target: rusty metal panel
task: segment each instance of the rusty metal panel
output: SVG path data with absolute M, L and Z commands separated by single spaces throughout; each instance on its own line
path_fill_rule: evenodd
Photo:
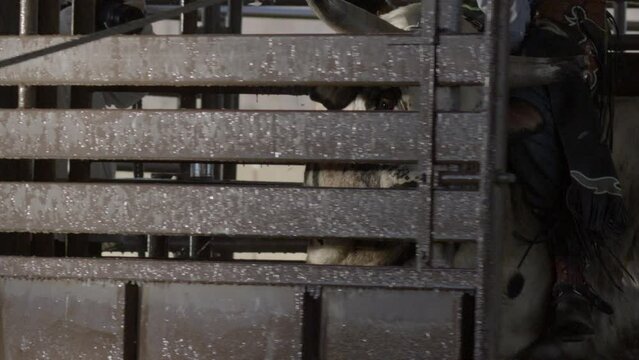
M 484 120 L 486 115 L 482 113 L 439 113 L 437 117 L 435 131 L 435 159 L 438 161 L 478 161 L 482 151 L 484 150 L 485 138 L 487 131 L 487 125 Z
M 0 126 L 0 158 L 35 158 L 110 159 L 250 161 L 257 162 L 346 161 L 371 161 L 400 162 L 417 161 L 419 152 L 417 134 L 420 118 L 419 113 L 411 112 L 382 113 L 378 112 L 307 112 L 151 111 L 87 110 L 0 110 L 0 116 L 3 120 Z
M 384 268 L 327 266 L 316 266 L 300 264 L 244 263 L 230 263 L 120 259 L 105 259 L 0 257 L 0 277 L 81 279 L 156 282 L 182 282 L 208 284 L 284 284 L 303 285 L 308 284 L 344 286 L 363 286 L 409 288 L 435 288 L 472 289 L 477 286 L 479 279 L 476 271 L 424 269 L 417 271 L 412 268 L 388 267 Z
M 67 281 L 38 281 L 7 279 L 0 279 L 1 343 L 2 359 L 123 359 L 124 286 L 110 283 Z
M 441 43 L 436 49 L 437 56 L 436 65 L 436 82 L 440 85 L 482 85 L 489 78 L 487 61 L 489 49 L 482 35 L 441 35 Z
M 392 82 L 400 84 L 418 84 L 414 69 L 431 64 L 434 54 L 434 47 L 405 44 L 412 36 L 356 36 L 334 35 L 262 36 L 115 36 L 0 69 L 0 85 L 24 84 L 31 85 L 168 85 L 172 86 L 209 85 L 281 86 L 324 83 L 343 84 L 382 84 Z M 56 36 L 20 38 L 13 36 L 0 37 L 0 46 L 4 59 L 70 40 L 75 37 Z M 382 51 L 392 46 L 393 51 Z
M 301 358 L 302 323 L 302 303 L 303 289 L 291 287 L 219 285 L 211 286 L 176 284 L 143 284 L 141 295 L 140 344 L 140 359 L 229 359 L 269 359 L 273 360 Z
M 480 238 L 481 231 L 481 225 L 482 195 L 478 192 L 452 191 L 435 191 L 433 200 L 434 206 L 433 231 L 433 239 L 440 240 L 476 240 Z
M 453 292 L 368 289 L 337 289 L 329 288 L 323 290 L 322 301 L 322 325 L 323 335 L 322 358 L 331 360 L 372 359 L 459 359 L 461 338 L 461 293 Z
M 423 224 L 418 215 L 423 213 L 423 203 L 412 190 L 325 189 L 245 186 L 175 185 L 98 184 L 10 183 L 0 183 L 0 211 L 3 215 L 0 225 L 0 230 L 10 232 L 92 233 L 105 234 L 148 234 L 169 235 L 174 234 L 250 236 L 328 237 L 335 238 L 349 237 L 379 239 L 387 238 L 414 239 L 420 234 Z

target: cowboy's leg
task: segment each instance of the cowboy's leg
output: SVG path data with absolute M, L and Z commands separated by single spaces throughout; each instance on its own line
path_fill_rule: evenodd
M 549 246 L 554 259 L 556 280 L 553 290 L 553 301 L 554 307 L 552 332 L 562 338 L 577 339 L 594 332 L 591 304 L 588 300 L 572 290 L 586 286 L 583 274 L 583 264 L 576 251 L 576 237 L 569 214 L 563 203 L 568 178 L 560 142 L 554 127 L 553 117 L 549 110 L 549 101 L 545 88 L 530 88 L 511 92 L 509 119 L 509 142 L 508 146 L 509 168 L 516 174 L 518 181 L 524 188 L 526 201 L 541 222 L 546 233 L 539 235 L 550 240 Z
M 553 330 L 561 336 L 575 338 L 592 333 L 593 328 L 590 303 L 586 298 L 572 290 L 586 286 L 583 276 L 583 261 L 579 255 L 576 230 L 573 222 L 565 204 L 565 193 L 570 181 L 569 175 L 564 153 L 553 114 L 552 102 L 553 90 L 548 87 L 536 87 L 511 91 L 509 126 L 509 167 L 517 175 L 519 183 L 524 187 L 527 201 L 546 229 L 545 237 L 550 240 L 551 251 L 555 260 L 556 284 L 553 291 L 555 308 Z M 549 56 L 548 48 L 564 46 L 568 40 L 552 32 L 537 29 L 532 31 L 524 47 L 524 52 L 539 56 Z

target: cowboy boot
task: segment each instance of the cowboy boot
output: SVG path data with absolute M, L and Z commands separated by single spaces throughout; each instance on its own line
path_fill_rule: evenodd
M 552 294 L 554 311 L 553 322 L 550 329 L 550 333 L 565 342 L 575 342 L 582 341 L 595 334 L 595 326 L 593 312 L 597 310 L 607 314 L 612 314 L 613 310 L 611 306 L 594 293 L 591 287 L 586 283 L 579 263 L 573 259 L 561 258 L 556 260 L 557 282 L 554 286 Z
M 554 336 L 566 342 L 576 342 L 585 340 L 589 336 L 594 335 L 593 306 L 590 301 L 579 286 L 567 283 L 557 283 L 553 288 L 553 298 L 554 316 L 550 331 Z

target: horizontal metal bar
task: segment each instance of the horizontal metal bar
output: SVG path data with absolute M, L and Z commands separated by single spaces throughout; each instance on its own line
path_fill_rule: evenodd
M 0 158 L 95 159 L 115 160 L 236 161 L 263 163 L 320 162 L 324 161 L 337 162 L 416 162 L 419 157 L 418 133 L 420 118 L 419 113 L 344 112 L 186 111 L 60 110 L 0 110 L 0 138 Z
M 261 6 L 243 6 L 242 13 L 242 18 L 253 17 L 277 18 L 296 19 L 305 19 L 318 20 L 318 19 L 314 12 L 309 8 L 305 6 L 286 6 L 265 5 Z M 175 5 L 146 5 L 146 14 L 153 14 L 172 9 L 179 6 L 179 2 Z M 222 15 L 226 15 L 228 11 L 228 6 L 221 6 L 220 11 Z M 176 21 L 180 18 L 176 17 Z
M 242 17 L 257 17 L 280 18 L 305 19 L 318 20 L 317 16 L 309 7 L 291 6 L 288 7 L 268 5 L 266 6 L 243 6 Z M 226 14 L 226 6 L 221 6 L 221 11 Z
M 398 85 L 414 85 L 420 81 L 415 75 L 415 68 L 429 65 L 434 54 L 434 48 L 407 44 L 415 36 L 356 36 L 334 35 L 260 36 L 238 35 L 234 36 L 116 36 L 85 44 L 56 53 L 0 69 L 0 85 L 113 85 L 228 86 L 232 85 L 253 86 L 269 86 L 316 85 L 330 83 L 337 85 L 368 85 L 394 83 Z M 75 39 L 68 36 L 37 36 L 27 37 L 5 36 L 0 38 L 3 59 Z
M 486 141 L 483 137 L 487 134 L 486 114 L 482 113 L 438 113 L 437 117 L 435 131 L 435 157 L 436 161 L 478 161 L 483 151 L 483 147 Z
M 258 7 L 265 5 L 272 6 L 301 6 L 305 7 L 308 6 L 306 0 L 260 0 L 261 5 L 253 6 Z M 164 5 L 180 5 L 180 0 L 146 0 L 147 6 Z M 244 5 L 250 4 L 254 2 L 253 0 L 242 0 Z
M 614 36 L 610 37 L 610 48 L 617 50 L 622 50 L 626 51 L 633 50 L 639 50 L 639 35 L 633 34 L 629 34 L 627 35 L 622 35 L 618 37 Z
M 104 92 L 108 91 L 115 92 L 141 92 L 156 96 L 169 95 L 169 96 L 182 95 L 213 94 L 258 94 L 281 95 L 294 95 L 298 96 L 309 95 L 311 91 L 315 87 L 301 86 L 290 86 L 286 87 L 278 86 L 258 87 L 236 86 L 182 86 L 178 87 L 172 86 L 92 86 L 90 87 L 84 87 L 87 91 L 94 92 Z
M 482 200 L 481 193 L 477 192 L 455 191 L 435 191 L 433 197 L 434 216 L 433 219 L 433 240 L 442 241 L 462 241 L 479 240 L 481 232 L 481 224 L 480 213 L 483 205 Z
M 440 38 L 440 44 L 436 49 L 436 80 L 438 85 L 481 85 L 488 77 L 488 67 L 485 59 L 488 59 L 489 50 L 486 48 L 488 43 L 483 35 L 442 35 Z
M 420 288 L 474 290 L 479 280 L 476 271 L 464 270 L 442 270 L 428 269 L 417 271 L 410 268 L 378 268 L 331 266 L 317 266 L 301 264 L 243 263 L 229 263 L 119 259 L 0 257 L 0 277 L 13 278 L 37 278 L 60 279 L 104 280 L 147 282 L 217 284 L 315 285 L 334 286 L 391 288 Z
M 615 75 L 616 93 L 617 96 L 639 96 L 639 72 L 635 71 L 635 69 L 639 68 L 639 53 L 626 53 L 619 56 L 618 60 L 616 60 L 621 66 L 616 67 L 617 74 Z
M 0 183 L 0 231 L 11 232 L 90 233 L 107 234 L 210 235 L 321 238 L 329 238 L 414 239 L 424 232 L 421 219 L 425 212 L 425 202 L 418 198 L 414 190 L 381 190 L 282 188 L 247 186 L 179 185 L 124 184 L 118 185 L 102 184 L 12 183 Z

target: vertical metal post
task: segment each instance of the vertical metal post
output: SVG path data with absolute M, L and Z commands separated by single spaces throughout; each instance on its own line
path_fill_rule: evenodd
M 143 179 L 144 177 L 144 163 L 141 161 L 135 161 L 137 162 L 133 162 L 133 177 L 136 179 Z M 143 108 L 142 100 L 140 100 L 132 106 L 132 109 L 138 110 Z
M 59 34 L 60 6 L 57 1 L 43 0 L 39 0 L 38 5 L 38 27 L 37 32 L 41 35 L 50 35 Z M 55 256 L 55 240 L 53 235 L 49 234 L 34 234 L 32 244 L 32 254 L 38 256 Z M 35 87 L 36 97 L 36 107 L 44 109 L 57 108 L 57 87 L 51 86 Z M 54 181 L 56 176 L 56 160 L 35 160 L 34 165 L 34 181 Z
M 242 2 L 235 0 L 228 0 L 227 14 L 223 22 L 220 9 L 220 5 L 216 5 L 205 8 L 204 13 L 204 33 L 209 34 L 218 34 L 222 33 L 241 34 L 242 30 Z M 206 93 L 202 95 L 202 109 L 239 109 L 239 95 L 235 94 L 220 94 Z M 218 180 L 236 180 L 236 165 L 232 164 L 216 164 L 214 171 Z
M 180 29 L 182 35 L 195 34 L 197 31 L 197 27 L 198 13 L 196 10 L 191 12 L 182 14 L 180 17 Z M 191 109 L 196 109 L 196 94 L 185 94 L 180 97 L 180 108 Z M 192 0 L 179 0 L 182 7 L 194 1 Z
M 188 174 L 188 179 L 200 180 L 201 181 L 212 181 L 214 178 L 214 168 L 212 164 L 206 163 L 191 163 L 185 170 Z M 180 20 L 181 33 L 184 35 L 193 34 L 197 32 L 198 11 L 193 11 L 193 12 L 182 14 Z M 197 258 L 201 248 L 209 238 L 198 236 L 189 236 L 189 258 Z M 193 109 L 196 108 L 196 94 L 189 94 L 187 95 L 182 95 L 180 99 L 181 104 L 181 108 Z M 193 1 L 194 0 L 181 0 L 181 5 L 183 6 Z
M 154 258 L 159 259 L 168 257 L 168 236 L 153 236 L 149 235 L 147 238 L 147 244 L 148 258 Z
M 4 0 L 0 2 L 0 35 L 17 35 L 19 32 L 19 23 L 20 5 L 19 0 Z M 20 164 L 20 160 L 6 160 L 2 159 L 0 162 L 0 180 L 5 181 L 15 181 L 19 180 L 19 174 L 18 169 Z M 17 96 L 18 94 L 18 87 L 4 86 L 0 88 L 0 108 L 7 109 L 16 109 L 18 102 Z M 12 233 L 8 234 L 2 233 L 0 236 L 0 255 L 17 254 L 16 247 L 18 243 L 16 239 L 18 234 Z
M 20 11 L 19 34 L 21 36 L 37 34 L 38 10 L 38 0 L 20 0 Z M 18 89 L 18 108 L 22 109 L 33 108 L 35 105 L 35 90 L 28 86 L 22 85 Z M 30 171 L 29 177 L 32 177 L 32 171 Z M 24 179 L 28 181 L 32 179 Z
M 419 150 L 418 172 L 425 174 L 433 174 L 431 145 L 434 124 L 433 120 L 434 116 L 435 71 L 434 66 L 429 66 L 422 64 L 417 75 L 420 81 L 418 109 L 420 113 L 419 133 L 421 146 Z M 432 176 L 424 176 L 424 181 L 419 183 L 418 192 L 419 199 L 426 203 L 425 210 L 421 216 L 423 220 L 420 224 L 419 235 L 415 243 L 416 259 L 415 263 L 417 270 L 425 269 L 430 265 L 431 251 L 431 224 L 433 216 L 432 211 L 432 200 L 433 196 L 432 187 L 433 180 Z M 423 1 L 422 6 L 422 18 L 427 19 L 437 12 L 436 1 Z M 420 32 L 420 42 L 424 44 L 434 44 L 434 31 L 429 27 L 423 27 Z M 427 52 L 433 48 L 429 45 L 423 49 Z
M 625 35 L 628 29 L 627 18 L 627 4 L 625 0 L 617 0 L 614 5 L 614 15 L 620 35 Z
M 133 163 L 133 175 L 135 179 L 143 179 L 144 177 L 144 163 L 142 162 L 137 162 Z
M 20 4 L 18 0 L 2 0 L 0 3 L 0 35 L 17 35 L 19 32 L 19 24 Z M 17 105 L 17 87 L 2 86 L 0 89 L 0 108 L 15 108 Z M 0 175 L 4 181 L 7 174 L 4 170 L 5 164 L 13 163 L 13 161 L 7 160 L 2 160 L 3 166 L 2 172 Z M 5 166 L 10 169 L 15 168 L 16 167 L 12 165 Z
M 143 235 L 138 235 L 136 236 L 132 236 L 129 238 L 137 243 L 137 249 L 138 257 L 143 258 L 144 256 L 144 251 L 148 250 L 150 254 L 152 249 L 149 248 L 152 244 L 148 244 L 149 240 L 149 236 Z M 134 179 L 144 179 L 144 164 L 141 160 L 133 163 L 133 175 Z M 141 100 L 132 107 L 135 109 L 142 109 L 142 102 Z
M 74 35 L 81 34 L 88 34 L 95 31 L 96 0 L 73 0 L 73 19 L 71 28 Z M 93 249 L 90 255 L 88 239 L 87 235 L 77 234 L 69 234 L 67 237 L 67 247 L 66 245 L 67 256 L 99 256 L 99 249 Z M 71 160 L 69 170 L 69 181 L 74 182 L 84 182 L 90 180 L 90 161 L 85 161 Z M 79 87 L 71 87 L 71 108 L 82 109 L 92 108 L 92 94 L 88 91 Z
M 214 5 L 205 8 L 204 11 L 203 28 L 205 34 L 217 34 L 226 32 L 222 22 L 221 5 Z M 202 109 L 221 109 L 224 105 L 224 98 L 222 94 L 210 93 L 202 93 Z M 214 164 L 213 172 L 216 179 L 221 180 L 222 170 L 223 172 L 222 164 Z
M 96 0 L 73 0 L 72 7 L 73 7 L 72 34 L 76 35 L 93 33 L 95 30 Z M 71 108 L 87 109 L 92 107 L 92 93 L 80 87 L 73 87 L 71 90 Z M 90 175 L 88 171 L 89 166 L 84 162 L 72 162 L 71 171 L 74 175 L 72 181 L 81 181 L 88 180 Z M 72 177 L 70 173 L 70 181 Z M 74 169 L 76 167 L 81 169 Z
M 222 20 L 220 5 L 211 6 L 204 9 L 204 22 L 203 26 L 205 34 L 214 34 L 227 33 L 240 34 L 242 25 L 242 2 L 235 0 L 228 0 L 228 10 L 226 18 Z M 191 258 L 200 258 L 209 256 L 214 253 L 216 260 L 232 260 L 233 251 L 214 249 L 215 243 L 211 237 L 192 236 L 189 240 L 189 254 Z M 212 179 L 221 180 L 235 180 L 236 176 L 236 166 L 229 164 L 193 164 L 191 170 L 192 174 L 198 173 L 201 175 L 211 176 Z M 234 95 L 224 94 L 204 93 L 202 96 L 202 109 L 239 109 L 239 95 Z M 208 243 L 209 248 L 205 254 L 201 253 L 202 248 Z
M 72 0 L 73 12 L 73 20 L 71 28 L 73 34 L 88 34 L 94 32 L 95 28 L 96 0 Z
M 37 33 L 38 11 L 38 0 L 20 0 L 19 21 L 19 29 L 18 31 L 20 36 L 33 35 Z M 29 86 L 22 85 L 18 87 L 18 109 L 27 109 L 35 107 L 35 89 Z M 34 160 L 19 160 L 19 179 L 23 181 L 33 181 L 34 171 Z M 32 235 L 24 233 L 16 237 L 18 253 L 25 254 L 31 254 Z
M 180 25 L 182 35 L 193 34 L 197 32 L 198 11 L 193 11 L 193 12 L 181 14 Z M 192 163 L 189 167 L 189 178 L 206 179 L 212 179 L 212 174 L 208 175 L 213 169 L 208 170 L 208 164 L 204 163 Z M 200 237 L 193 236 L 189 236 L 189 258 L 196 258 L 197 254 L 203 243 L 200 239 Z M 187 95 L 182 95 L 180 100 L 182 108 L 196 109 L 196 94 L 189 94 Z M 194 0 L 181 0 L 181 4 L 183 7 Z
M 489 107 L 486 119 L 489 131 L 486 137 L 486 152 L 481 155 L 482 168 L 480 189 L 484 206 L 481 210 L 482 228 L 481 237 L 478 242 L 478 270 L 482 271 L 482 283 L 477 292 L 476 305 L 476 316 L 475 359 L 498 359 L 499 312 L 501 301 L 501 246 L 504 236 L 503 223 L 506 185 L 495 183 L 496 175 L 506 171 L 506 136 L 505 123 L 509 90 L 507 81 L 508 73 L 509 38 L 508 31 L 510 5 L 508 0 L 492 0 L 488 17 L 488 22 L 484 38 L 489 44 L 488 60 L 489 72 L 488 87 Z
M 242 1 L 236 0 L 228 0 L 228 9 L 226 22 L 226 26 L 229 33 L 234 34 L 241 34 L 242 30 L 242 14 L 243 6 Z M 230 94 L 224 96 L 224 108 L 229 109 L 239 109 L 239 96 L 235 94 Z
M 228 32 L 232 34 L 242 34 L 242 20 L 243 2 L 239 0 L 228 0 L 227 24 Z M 221 166 L 222 170 L 221 178 L 224 180 L 235 180 L 237 176 L 237 166 L 233 164 L 225 164 Z M 239 95 L 235 94 L 226 94 L 224 97 L 224 109 L 239 109 Z

